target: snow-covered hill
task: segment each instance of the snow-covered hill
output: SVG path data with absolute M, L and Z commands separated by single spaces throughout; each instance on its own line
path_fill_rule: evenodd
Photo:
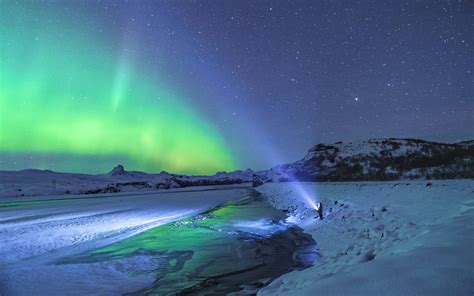
M 259 292 L 258 295 L 298 295 L 302 296 L 329 295 L 472 295 L 474 288 L 474 180 L 417 180 L 415 181 L 300 183 L 268 183 L 258 188 L 272 205 L 289 213 L 291 221 L 303 227 L 316 240 L 321 258 L 311 267 L 301 271 L 295 271 L 284 275 Z M 301 190 L 307 193 L 315 200 L 323 203 L 325 215 L 324 220 L 319 220 L 316 213 L 301 196 Z
M 118 165 L 107 174 L 96 175 L 54 172 L 49 170 L 42 170 L 0 171 L 0 197 L 49 196 L 66 195 L 112 193 L 163 189 L 180 188 L 194 186 L 209 186 L 239 184 L 251 182 L 253 177 L 253 171 L 249 170 L 244 171 L 224 172 L 219 172 L 211 176 L 190 176 L 174 174 L 163 172 L 156 174 L 152 174 L 136 171 L 127 171 L 122 165 Z
M 259 177 L 265 182 L 276 182 L 296 180 L 305 181 L 356 181 L 379 180 L 414 179 L 422 178 L 435 179 L 470 178 L 474 177 L 474 141 L 468 141 L 455 144 L 448 144 L 432 142 L 416 139 L 372 139 L 367 141 L 327 144 L 319 144 L 310 149 L 305 157 L 294 163 L 276 166 L 270 170 L 259 173 Z

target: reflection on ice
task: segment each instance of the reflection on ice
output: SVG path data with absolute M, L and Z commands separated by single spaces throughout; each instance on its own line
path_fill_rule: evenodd
M 296 224 L 301 220 L 296 216 L 291 215 L 293 216 L 289 216 L 284 220 L 288 223 L 292 224 Z
M 271 219 L 260 219 L 258 220 L 244 221 L 240 221 L 233 224 L 235 229 L 238 230 L 245 231 L 261 235 L 271 235 L 277 232 L 285 230 L 289 227 L 279 221 L 275 221 Z
M 316 254 L 314 242 L 310 236 L 302 233 L 301 229 L 289 225 L 282 220 L 287 216 L 252 195 L 236 202 L 232 202 L 195 216 L 156 227 L 137 235 L 101 248 L 62 258 L 54 263 L 62 267 L 69 266 L 70 270 L 95 266 L 95 270 L 110 270 L 119 271 L 124 275 L 134 275 L 125 282 L 154 278 L 149 284 L 143 285 L 141 289 L 127 290 L 122 288 L 120 292 L 131 292 L 138 294 L 174 295 L 181 292 L 185 293 L 200 291 L 204 294 L 222 295 L 240 290 L 242 284 L 256 285 L 254 289 L 261 288 L 269 279 L 277 277 L 290 270 L 304 268 L 311 265 Z M 124 282 L 123 276 L 109 278 L 107 284 Z M 209 286 L 209 282 L 216 283 Z

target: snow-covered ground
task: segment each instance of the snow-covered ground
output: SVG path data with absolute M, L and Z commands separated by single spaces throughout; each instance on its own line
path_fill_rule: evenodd
M 290 220 L 303 227 L 317 242 L 321 258 L 313 267 L 284 275 L 260 291 L 260 295 L 471 295 L 474 291 L 474 180 L 442 180 L 434 181 L 355 182 L 351 183 L 269 183 L 257 188 L 276 208 L 289 210 Z M 73 198 L 38 202 L 38 197 L 0 198 L 0 295 L 33 295 L 43 291 L 49 295 L 105 294 L 111 295 L 126 291 L 135 291 L 154 282 L 153 276 L 133 275 L 142 270 L 146 270 L 152 264 L 146 256 L 126 262 L 84 264 L 66 265 L 53 264 L 56 260 L 106 245 L 167 222 L 196 214 L 226 201 L 238 199 L 243 190 L 230 187 L 197 187 L 154 192 L 127 193 L 97 196 L 77 196 Z M 324 204 L 325 220 L 315 219 L 316 213 L 304 198 L 305 193 Z M 8 207 L 3 201 L 33 200 L 33 203 Z M 65 281 L 69 290 L 65 290 Z
M 135 281 L 127 275 L 130 271 L 140 270 L 146 262 L 132 262 L 123 268 L 115 269 L 105 266 L 70 269 L 66 266 L 51 264 L 54 260 L 104 246 L 151 228 L 171 221 L 197 214 L 227 201 L 239 199 L 243 189 L 231 189 L 225 187 L 203 190 L 197 188 L 179 191 L 168 190 L 163 193 L 135 195 L 121 195 L 102 197 L 73 198 L 64 200 L 50 200 L 38 202 L 37 198 L 31 198 L 34 202 L 11 207 L 4 203 L 0 203 L 0 295 L 37 295 L 41 291 L 50 295 L 85 294 L 114 294 L 114 291 L 125 291 L 124 287 L 131 290 L 141 288 L 148 283 L 139 278 Z M 59 278 L 70 282 L 67 287 L 75 287 L 76 291 L 65 291 Z M 95 287 L 102 290 L 81 290 L 85 287 Z M 89 284 L 94 280 L 94 285 Z M 154 278 L 148 278 L 149 282 Z
M 311 234 L 317 242 L 321 258 L 313 267 L 284 275 L 259 292 L 260 295 L 474 295 L 474 180 L 441 180 L 437 181 L 410 181 L 351 183 L 272 183 L 258 188 L 275 207 L 282 209 L 290 209 L 294 221 Z M 315 213 L 301 196 L 302 191 L 315 196 L 323 204 L 326 217 L 322 221 L 314 219 Z
M 135 192 L 147 192 L 168 189 L 208 186 L 240 185 L 244 183 L 248 183 L 252 181 L 253 172 L 251 170 L 227 172 L 219 172 L 210 176 L 191 176 L 171 174 L 164 172 L 157 174 L 151 174 L 135 171 L 126 171 L 120 164 L 107 174 L 94 175 L 73 173 L 63 173 L 46 170 L 40 170 L 30 169 L 18 171 L 4 171 L 0 170 L 0 201 L 6 198 L 22 200 L 26 197 L 30 198 L 35 196 L 39 197 L 46 196 L 68 195 L 68 196 L 100 193 Z

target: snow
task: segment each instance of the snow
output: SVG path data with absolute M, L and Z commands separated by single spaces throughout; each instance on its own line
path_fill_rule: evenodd
M 474 180 L 427 180 L 419 181 L 320 183 L 268 183 L 257 188 L 275 208 L 289 210 L 288 222 L 298 224 L 314 237 L 321 257 L 313 267 L 284 275 L 259 291 L 259 295 L 453 295 L 473 295 L 474 285 Z M 87 294 L 115 294 L 125 291 L 134 291 L 156 280 L 151 276 L 130 276 L 131 272 L 150 269 L 149 257 L 135 257 L 128 262 L 115 262 L 71 265 L 56 265 L 55 260 L 99 248 L 159 225 L 202 212 L 218 204 L 239 198 L 243 189 L 232 185 L 187 188 L 168 190 L 72 197 L 64 196 L 48 197 L 48 202 L 0 208 L 0 293 L 16 295 L 31 295 L 43 292 L 48 295 Z M 20 179 L 22 188 L 30 186 L 40 194 L 48 194 L 49 172 L 27 172 L 33 179 Z M 108 181 L 101 176 L 76 175 L 72 176 L 54 175 L 58 183 L 79 181 L 77 187 Z M 325 220 L 315 219 L 316 213 L 304 197 L 324 203 Z M 235 226 L 266 229 L 268 221 L 262 220 Z M 46 197 L 9 197 L 0 201 L 35 201 Z M 69 291 L 64 291 L 63 281 L 68 282 Z M 47 187 L 43 192 L 38 180 Z M 49 283 L 39 287 L 37 283 Z M 3 177 L 11 175 L 4 172 Z
M 415 139 L 400 139 L 374 138 L 376 139 L 354 141 L 352 142 L 339 142 L 331 144 L 321 144 L 323 147 L 314 146 L 301 161 L 309 161 L 320 154 L 329 151 L 333 154 L 335 154 L 338 161 L 348 158 L 355 157 L 363 157 L 367 156 L 376 157 L 382 157 L 382 153 L 386 155 L 383 157 L 397 157 L 416 153 L 422 155 L 431 156 L 431 151 L 429 148 L 433 146 L 441 146 L 445 149 L 453 149 L 454 147 L 447 144 L 420 141 Z M 469 141 L 458 143 L 466 147 L 470 145 Z M 322 165 L 327 167 L 327 164 Z
M 0 251 L 0 257 L 3 263 L 42 254 L 56 249 L 102 238 L 127 233 L 135 233 L 158 225 L 202 212 L 217 205 L 230 200 L 239 199 L 241 189 L 234 189 L 226 190 L 225 186 L 222 190 L 213 190 L 208 188 L 194 192 L 180 191 L 171 191 L 151 194 L 111 195 L 104 197 L 93 197 L 82 199 L 71 199 L 35 204 L 0 208 L 0 240 L 2 244 Z
M 89 190 L 94 188 L 106 186 L 110 182 L 106 177 L 81 174 L 59 173 L 50 171 L 34 170 L 24 170 L 22 171 L 0 171 L 0 198 L 9 197 L 17 197 L 41 195 L 53 195 L 68 190 L 72 192 L 83 190 Z
M 324 220 L 315 219 L 316 214 L 297 193 L 297 183 L 270 183 L 258 188 L 276 208 L 290 209 L 292 216 L 289 220 L 298 224 L 314 237 L 318 245 L 321 258 L 313 267 L 300 271 L 295 271 L 282 276 L 260 291 L 258 295 L 406 295 L 473 295 L 474 286 L 474 180 L 444 180 L 430 181 L 346 183 L 305 183 L 300 185 L 304 191 L 315 195 L 317 200 L 323 203 L 326 215 Z
M 126 171 L 120 164 L 107 174 L 94 175 L 71 173 L 63 173 L 46 170 L 36 170 L 32 169 L 19 171 L 0 171 L 0 199 L 15 198 L 22 201 L 24 197 L 39 196 L 78 195 L 86 193 L 91 193 L 99 189 L 104 190 L 110 187 L 113 189 L 118 189 L 122 192 L 153 191 L 161 184 L 173 188 L 179 187 L 176 181 L 185 181 L 189 183 L 196 183 L 191 185 L 196 185 L 200 182 L 207 184 L 217 184 L 222 185 L 224 181 L 237 184 L 236 179 L 242 182 L 251 182 L 253 173 L 252 170 L 228 172 L 221 172 L 211 176 L 190 176 L 171 174 L 164 172 L 157 174 L 151 174 L 135 171 Z
M 219 204 L 240 198 L 243 189 L 225 187 L 215 188 L 188 188 L 188 190 L 172 190 L 150 194 L 115 195 L 74 198 L 63 200 L 51 200 L 41 203 L 36 202 L 39 198 L 29 198 L 37 203 L 18 206 L 0 207 L 0 294 L 11 295 L 34 295 L 40 293 L 47 295 L 56 295 L 77 294 L 77 290 L 84 294 L 113 294 L 119 291 L 132 291 L 151 283 L 152 277 L 138 277 L 130 279 L 129 273 L 146 267 L 148 258 L 137 258 L 138 262 L 121 263 L 116 266 L 102 264 L 90 265 L 77 264 L 74 268 L 54 264 L 55 260 L 99 248 L 159 225 L 203 212 Z M 68 286 L 75 291 L 64 291 L 61 281 L 68 281 Z M 84 290 L 95 286 L 97 290 Z M 42 283 L 49 283 L 45 287 Z

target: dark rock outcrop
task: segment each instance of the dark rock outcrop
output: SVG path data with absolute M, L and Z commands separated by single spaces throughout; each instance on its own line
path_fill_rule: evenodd
M 108 174 L 109 176 L 113 177 L 118 176 L 122 176 L 126 175 L 126 172 L 123 166 L 119 164 L 111 170 Z

